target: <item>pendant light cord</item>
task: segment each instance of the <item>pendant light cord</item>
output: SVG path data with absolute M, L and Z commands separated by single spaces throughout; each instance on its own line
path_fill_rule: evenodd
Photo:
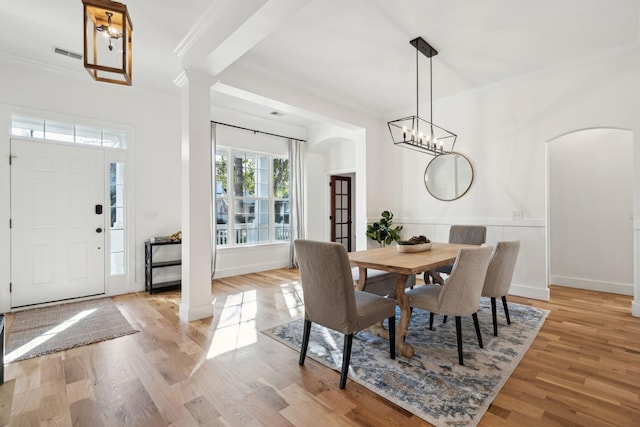
M 433 126 L 433 108 L 432 101 L 433 93 L 432 74 L 432 59 L 433 58 L 429 57 L 430 73 L 430 121 Z
M 416 117 L 419 117 L 419 64 L 418 50 L 417 45 L 415 50 L 416 52 Z

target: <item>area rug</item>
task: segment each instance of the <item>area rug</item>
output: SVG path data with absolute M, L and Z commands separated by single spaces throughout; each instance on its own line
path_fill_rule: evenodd
M 388 341 L 363 330 L 354 336 L 349 374 L 349 379 L 356 382 L 434 425 L 439 426 L 476 426 L 489 406 L 530 346 L 550 311 L 513 303 L 508 303 L 512 325 L 507 325 L 500 306 L 498 310 L 498 337 L 494 337 L 489 299 L 483 298 L 478 316 L 483 339 L 484 349 L 479 348 L 471 316 L 462 319 L 464 367 L 458 364 L 455 324 L 453 317 L 443 325 L 441 316 L 435 316 L 434 330 L 428 330 L 429 313 L 421 310 L 414 310 L 406 340 L 416 350 L 411 360 L 398 355 L 395 360 L 389 359 Z M 340 370 L 342 359 L 343 335 L 314 324 L 312 330 L 307 355 L 317 361 L 336 370 Z M 303 319 L 298 319 L 286 324 L 262 332 L 299 352 L 302 340 Z
M 97 299 L 33 309 L 16 312 L 14 319 L 9 332 L 9 338 L 6 348 L 5 362 L 19 361 L 75 347 L 115 338 L 137 332 L 128 322 L 111 299 L 107 298 Z

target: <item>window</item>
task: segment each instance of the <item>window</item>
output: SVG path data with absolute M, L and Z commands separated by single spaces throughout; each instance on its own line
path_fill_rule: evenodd
M 11 132 L 13 136 L 23 137 L 70 143 L 90 145 L 114 148 L 126 148 L 126 132 L 121 130 L 105 129 L 98 127 L 86 126 L 73 123 L 30 117 L 16 114 L 12 114 L 11 119 Z
M 126 273 L 125 256 L 125 226 L 124 203 L 125 199 L 124 190 L 124 163 L 111 162 L 109 166 L 110 201 L 109 216 L 110 244 L 110 255 L 111 259 L 110 266 L 110 275 L 121 275 Z
M 290 236 L 289 191 L 289 159 L 275 155 L 245 151 L 238 151 L 226 148 L 221 148 L 216 151 L 216 211 L 215 215 L 216 241 L 218 245 L 232 246 L 250 244 L 261 244 L 276 241 L 288 241 Z

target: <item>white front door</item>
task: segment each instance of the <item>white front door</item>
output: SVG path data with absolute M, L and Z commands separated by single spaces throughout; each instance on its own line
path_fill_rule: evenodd
M 105 293 L 105 219 L 107 210 L 104 206 L 105 196 L 104 152 L 100 149 L 43 142 L 11 139 L 12 164 L 11 169 L 11 307 L 17 307 Z

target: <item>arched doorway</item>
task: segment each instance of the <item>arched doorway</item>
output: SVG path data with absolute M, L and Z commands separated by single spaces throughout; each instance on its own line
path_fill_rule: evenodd
M 633 295 L 633 139 L 632 131 L 610 128 L 595 128 L 570 132 L 550 140 L 547 146 L 547 213 L 548 283 L 558 285 L 629 295 Z

